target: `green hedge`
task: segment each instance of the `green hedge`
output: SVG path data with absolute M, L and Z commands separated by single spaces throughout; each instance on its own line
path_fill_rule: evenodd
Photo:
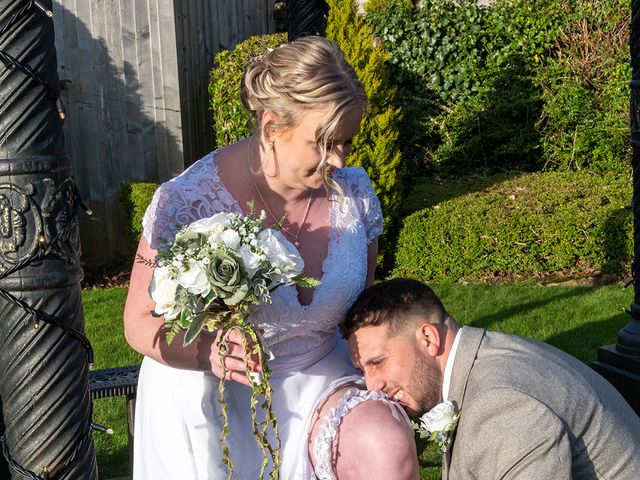
M 132 259 L 135 255 L 135 252 L 142 233 L 142 219 L 146 210 L 150 203 L 155 192 L 159 186 L 157 183 L 149 182 L 126 182 L 121 185 L 120 194 L 120 201 L 123 207 L 125 216 L 127 231 L 127 237 L 129 240 L 129 254 Z
M 409 276 L 427 281 L 450 282 L 461 280 L 509 279 L 556 274 L 575 276 L 603 273 L 619 275 L 628 272 L 632 254 L 632 213 L 626 206 L 630 203 L 632 186 L 628 175 L 599 176 L 583 172 L 550 172 L 526 174 L 511 178 L 497 177 L 492 179 L 495 183 L 480 190 L 448 200 L 416 212 L 405 219 L 399 236 L 395 267 L 391 276 Z

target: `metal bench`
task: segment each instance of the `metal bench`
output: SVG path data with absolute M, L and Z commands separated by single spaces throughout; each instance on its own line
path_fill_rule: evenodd
M 133 439 L 135 407 L 139 366 L 135 365 L 97 370 L 89 372 L 89 387 L 92 400 L 120 396 L 125 396 L 127 404 L 128 434 L 128 441 L 129 457 L 132 467 L 133 461 Z

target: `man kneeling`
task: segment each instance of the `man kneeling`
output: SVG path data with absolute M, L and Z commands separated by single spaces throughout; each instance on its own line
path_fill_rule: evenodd
M 467 326 L 460 328 L 430 288 L 417 280 L 397 279 L 375 285 L 364 291 L 348 313 L 341 327 L 343 336 L 348 339 L 352 361 L 362 370 L 368 389 L 382 391 L 400 403 L 410 416 L 420 416 L 444 400 L 452 402 L 460 415 L 444 462 L 443 479 L 601 479 L 630 480 L 640 478 L 640 419 L 610 383 L 584 364 L 566 353 L 538 341 Z

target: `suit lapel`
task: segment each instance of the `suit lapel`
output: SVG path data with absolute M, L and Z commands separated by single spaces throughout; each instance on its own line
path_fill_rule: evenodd
M 466 326 L 461 328 L 459 343 L 454 360 L 451 377 L 451 381 L 448 400 L 452 401 L 456 406 L 458 411 L 462 412 L 465 394 L 469 376 L 477 355 L 480 345 L 485 334 L 485 330 L 473 327 Z M 453 441 L 443 460 L 443 480 L 448 480 L 452 453 L 455 443 L 455 431 Z

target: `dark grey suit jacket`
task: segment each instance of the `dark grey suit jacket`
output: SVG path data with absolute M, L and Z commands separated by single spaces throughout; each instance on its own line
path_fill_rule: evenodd
M 463 327 L 453 366 L 449 399 L 457 405 L 461 413 L 453 444 L 445 460 L 443 478 L 452 480 L 493 479 L 591 479 L 640 480 L 640 419 L 611 384 L 577 359 L 551 346 L 532 340 L 470 327 Z

